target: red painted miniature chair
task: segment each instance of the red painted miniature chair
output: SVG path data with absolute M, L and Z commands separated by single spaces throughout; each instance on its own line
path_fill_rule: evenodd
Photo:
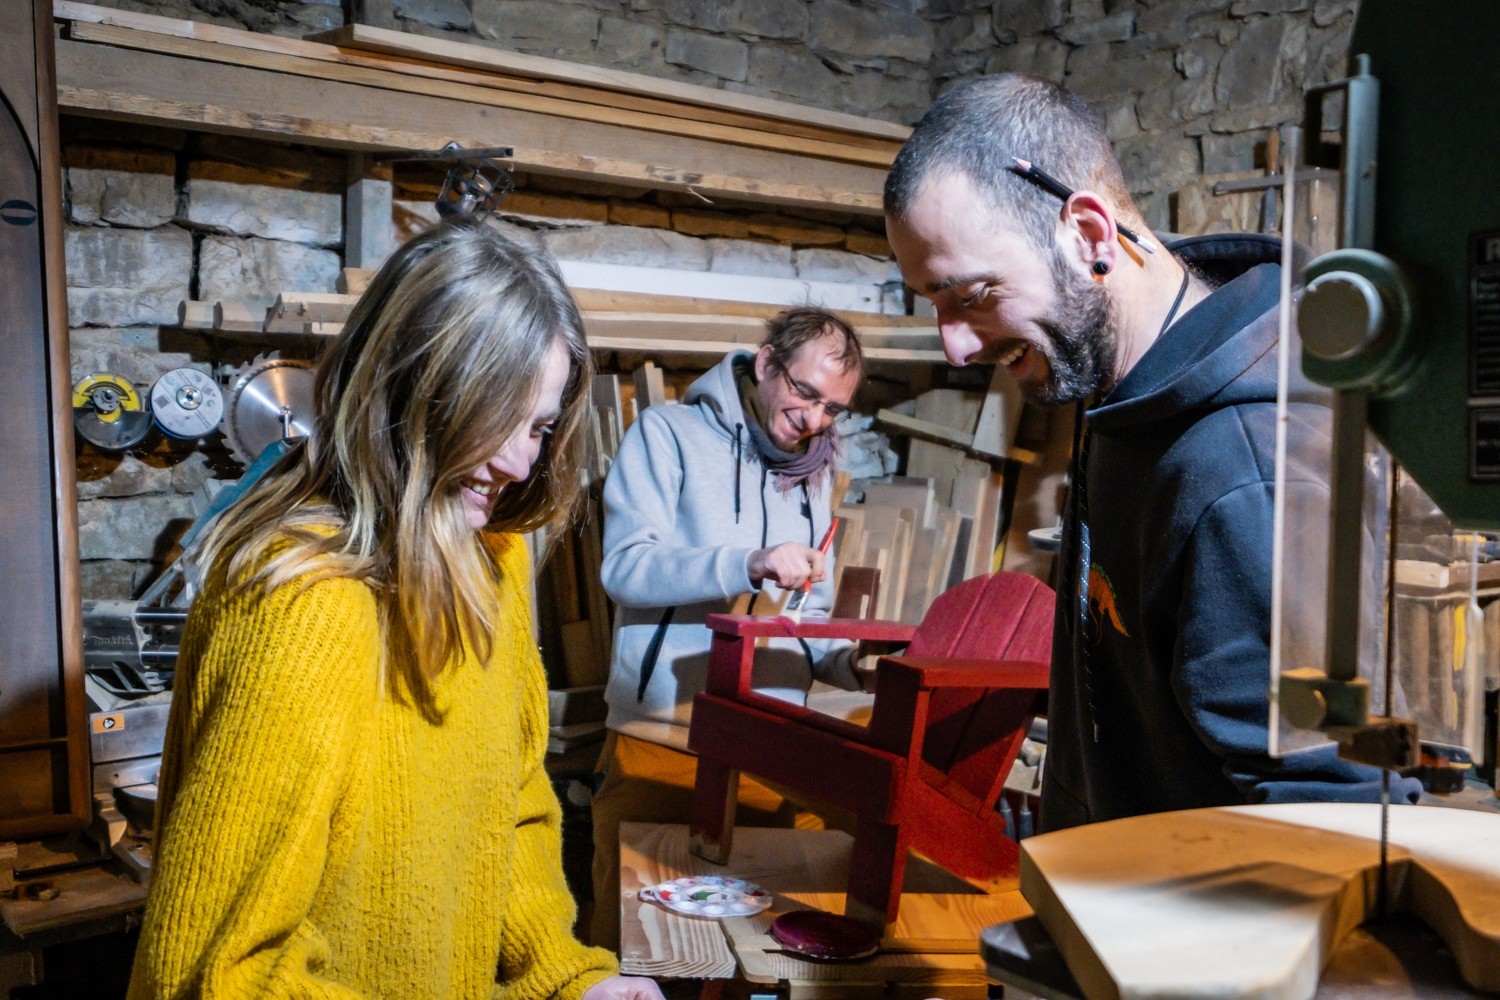
M 786 619 L 712 615 L 706 624 L 714 631 L 706 690 L 695 698 L 688 746 L 699 755 L 691 836 L 693 853 L 721 864 L 729 857 L 740 771 L 852 813 L 857 820 L 845 914 L 884 926 L 896 919 L 908 849 L 913 849 L 960 876 L 987 879 L 1016 872 L 1017 844 L 1006 836 L 996 802 L 1034 716 L 1044 709 L 1055 597 L 1049 587 L 1024 574 L 998 573 L 964 582 L 939 596 L 918 627 L 883 621 L 811 620 L 795 625 Z M 757 637 L 787 636 L 909 642 L 906 655 L 879 660 L 872 714 L 868 728 L 759 694 L 750 688 L 751 664 Z

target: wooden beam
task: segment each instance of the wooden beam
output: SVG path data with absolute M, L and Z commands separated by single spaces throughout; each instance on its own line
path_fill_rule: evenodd
M 66 113 L 298 142 L 341 149 L 400 151 L 438 149 L 451 139 L 471 147 L 511 145 L 516 168 L 561 176 L 612 181 L 751 201 L 801 205 L 880 214 L 884 170 L 750 148 L 735 148 L 688 137 L 641 133 L 635 130 L 332 81 L 317 81 L 264 70 L 61 39 L 57 40 L 59 105 Z
M 376 165 L 364 153 L 351 153 L 349 157 L 346 190 L 344 204 L 345 264 L 352 267 L 375 268 L 390 254 L 395 242 L 393 215 L 393 179 L 390 164 Z
M 572 293 L 583 310 L 603 312 L 649 312 L 752 317 L 765 320 L 786 309 L 785 305 L 624 291 L 571 288 Z M 931 318 L 848 310 L 830 310 L 853 326 L 863 338 L 866 328 L 921 330 L 924 334 L 937 336 L 935 320 Z
M 769 117 L 714 106 L 636 95 L 597 87 L 524 77 L 492 70 L 464 69 L 397 54 L 370 52 L 257 32 L 248 32 L 200 22 L 120 10 L 66 0 L 54 0 L 54 17 L 65 22 L 108 25 L 311 58 L 348 66 L 378 69 L 431 79 L 558 98 L 595 105 L 777 132 L 781 134 L 839 142 L 871 149 L 897 149 L 905 134 L 873 135 L 867 131 L 905 130 L 875 120 L 872 130 L 850 131 L 803 122 L 800 118 Z M 784 105 L 800 111 L 805 110 L 795 105 Z M 710 95 L 727 93 L 709 90 Z
M 938 424 L 925 421 L 888 409 L 880 409 L 877 414 L 877 420 L 906 433 L 967 449 L 971 447 L 973 442 L 973 435 Z M 942 351 L 936 352 L 941 357 Z
M 669 98 L 696 105 L 740 110 L 768 118 L 807 123 L 904 142 L 911 130 L 905 126 L 806 106 L 611 69 L 590 66 L 362 25 L 352 24 L 313 37 L 342 47 L 405 55 L 458 66 L 467 66 L 531 77 L 585 84 L 626 93 Z
M 619 109 L 608 109 L 574 101 L 423 78 L 401 73 L 342 64 L 335 60 L 319 58 L 321 53 L 292 54 L 239 44 L 240 38 L 210 41 L 91 22 L 73 22 L 69 35 L 74 40 L 265 70 L 318 80 L 334 80 L 366 87 L 494 106 L 587 122 L 601 122 L 649 132 L 686 136 L 769 150 L 778 149 L 809 156 L 888 168 L 898 148 L 870 149 L 827 140 L 793 137 L 770 132 Z M 225 36 L 252 36 L 256 33 L 221 29 Z M 333 51 L 330 46 L 312 46 L 317 49 Z

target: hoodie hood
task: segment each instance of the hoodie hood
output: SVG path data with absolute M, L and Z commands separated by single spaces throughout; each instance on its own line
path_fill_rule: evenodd
M 753 359 L 753 352 L 740 350 L 729 353 L 713 368 L 706 372 L 691 384 L 681 402 L 700 408 L 706 423 L 728 440 L 735 441 L 737 434 L 744 435 L 747 422 L 740 398 L 734 367 L 737 359 Z
M 1274 352 L 1278 331 L 1281 240 L 1266 235 L 1198 236 L 1170 244 L 1168 249 L 1219 288 L 1176 321 L 1087 417 L 1091 432 L 1109 434 L 1190 413 L 1276 397 L 1277 375 Z

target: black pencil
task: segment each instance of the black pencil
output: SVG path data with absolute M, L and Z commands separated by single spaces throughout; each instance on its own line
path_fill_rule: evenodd
M 1016 165 L 1008 168 L 1014 173 L 1064 201 L 1072 197 L 1074 191 L 1030 162 L 1018 157 L 1012 157 Z M 1119 233 L 1146 252 L 1154 254 L 1157 248 L 1151 243 L 1143 239 L 1131 230 L 1117 222 L 1116 226 Z

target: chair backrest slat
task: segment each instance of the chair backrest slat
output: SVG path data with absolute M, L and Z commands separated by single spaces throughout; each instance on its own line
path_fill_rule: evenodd
M 908 648 L 909 655 L 1039 662 L 1049 663 L 1055 598 L 1049 587 L 1028 575 L 1004 572 L 970 579 L 937 597 Z M 1027 725 L 1044 700 L 1038 691 L 974 688 L 944 689 L 933 694 L 923 748 L 923 759 L 988 803 L 997 794 L 1023 739 Z

